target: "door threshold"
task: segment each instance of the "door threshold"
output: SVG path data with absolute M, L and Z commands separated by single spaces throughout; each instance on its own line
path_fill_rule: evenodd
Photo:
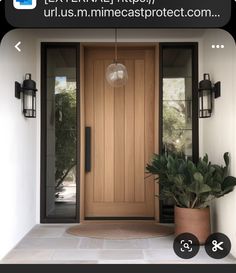
M 153 221 L 156 219 L 153 217 L 85 217 L 84 221 Z

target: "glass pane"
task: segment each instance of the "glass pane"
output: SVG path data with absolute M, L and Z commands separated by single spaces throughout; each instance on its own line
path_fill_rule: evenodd
M 166 149 L 175 152 L 180 152 L 192 157 L 192 50 L 187 48 L 176 48 L 172 47 L 163 49 L 163 121 L 163 144 Z
M 185 78 L 192 77 L 192 49 L 188 48 L 185 48 L 172 47 L 168 48 L 164 48 L 163 51 L 163 72 L 164 78 L 176 78 L 183 77 Z
M 181 130 L 175 130 L 171 135 L 166 133 L 164 130 L 163 141 L 165 144 L 167 149 L 174 152 L 180 152 L 185 154 L 186 156 L 191 157 L 192 155 L 192 130 L 183 130 L 179 129 Z
M 46 216 L 57 218 L 76 218 L 76 212 L 76 131 L 76 48 L 51 48 L 47 49 L 47 170 L 46 193 Z
M 172 130 L 179 129 L 192 129 L 192 119 L 191 102 L 187 101 L 163 101 L 163 130 L 164 130 L 169 127 L 169 134 L 171 134 Z
M 163 100 L 185 100 L 185 79 L 183 78 L 164 78 L 163 81 Z

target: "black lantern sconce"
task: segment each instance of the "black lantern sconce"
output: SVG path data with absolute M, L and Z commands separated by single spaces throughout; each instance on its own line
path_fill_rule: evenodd
M 210 75 L 208 74 L 204 74 L 204 78 L 199 84 L 199 117 L 202 118 L 206 118 L 211 117 L 211 115 L 213 108 L 213 98 L 217 98 L 221 96 L 221 84 L 222 83 L 218 82 L 214 84 L 213 85 L 210 79 Z
M 37 92 L 36 86 L 36 82 L 31 79 L 31 75 L 32 74 L 28 73 L 25 75 L 25 79 L 23 82 L 22 87 L 21 84 L 19 82 L 15 82 L 15 97 L 19 99 L 21 98 L 21 94 L 22 92 L 23 104 L 23 113 L 26 118 L 36 118 L 36 90 Z

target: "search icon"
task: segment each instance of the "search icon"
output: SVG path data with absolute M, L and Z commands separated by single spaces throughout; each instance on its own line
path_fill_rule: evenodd
M 198 253 L 200 246 L 199 242 L 196 236 L 192 234 L 188 233 L 184 233 L 179 235 L 175 238 L 173 247 L 174 247 L 175 254 L 181 258 L 185 259 L 189 259 L 194 257 Z
M 187 249 L 190 249 L 190 247 L 188 243 L 184 243 L 183 247 Z

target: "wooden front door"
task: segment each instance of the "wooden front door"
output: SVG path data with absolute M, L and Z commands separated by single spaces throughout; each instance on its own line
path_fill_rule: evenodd
M 145 179 L 145 166 L 154 152 L 155 80 L 155 52 L 154 48 L 148 47 L 134 47 L 118 48 L 118 60 L 126 65 L 128 72 L 128 82 L 125 87 L 119 88 L 112 88 L 107 82 L 105 78 L 106 67 L 114 60 L 114 47 L 85 47 L 85 53 L 84 87 L 85 93 L 85 126 L 91 127 L 91 171 L 85 174 L 85 217 L 154 217 L 154 200 L 155 198 L 153 178 Z

